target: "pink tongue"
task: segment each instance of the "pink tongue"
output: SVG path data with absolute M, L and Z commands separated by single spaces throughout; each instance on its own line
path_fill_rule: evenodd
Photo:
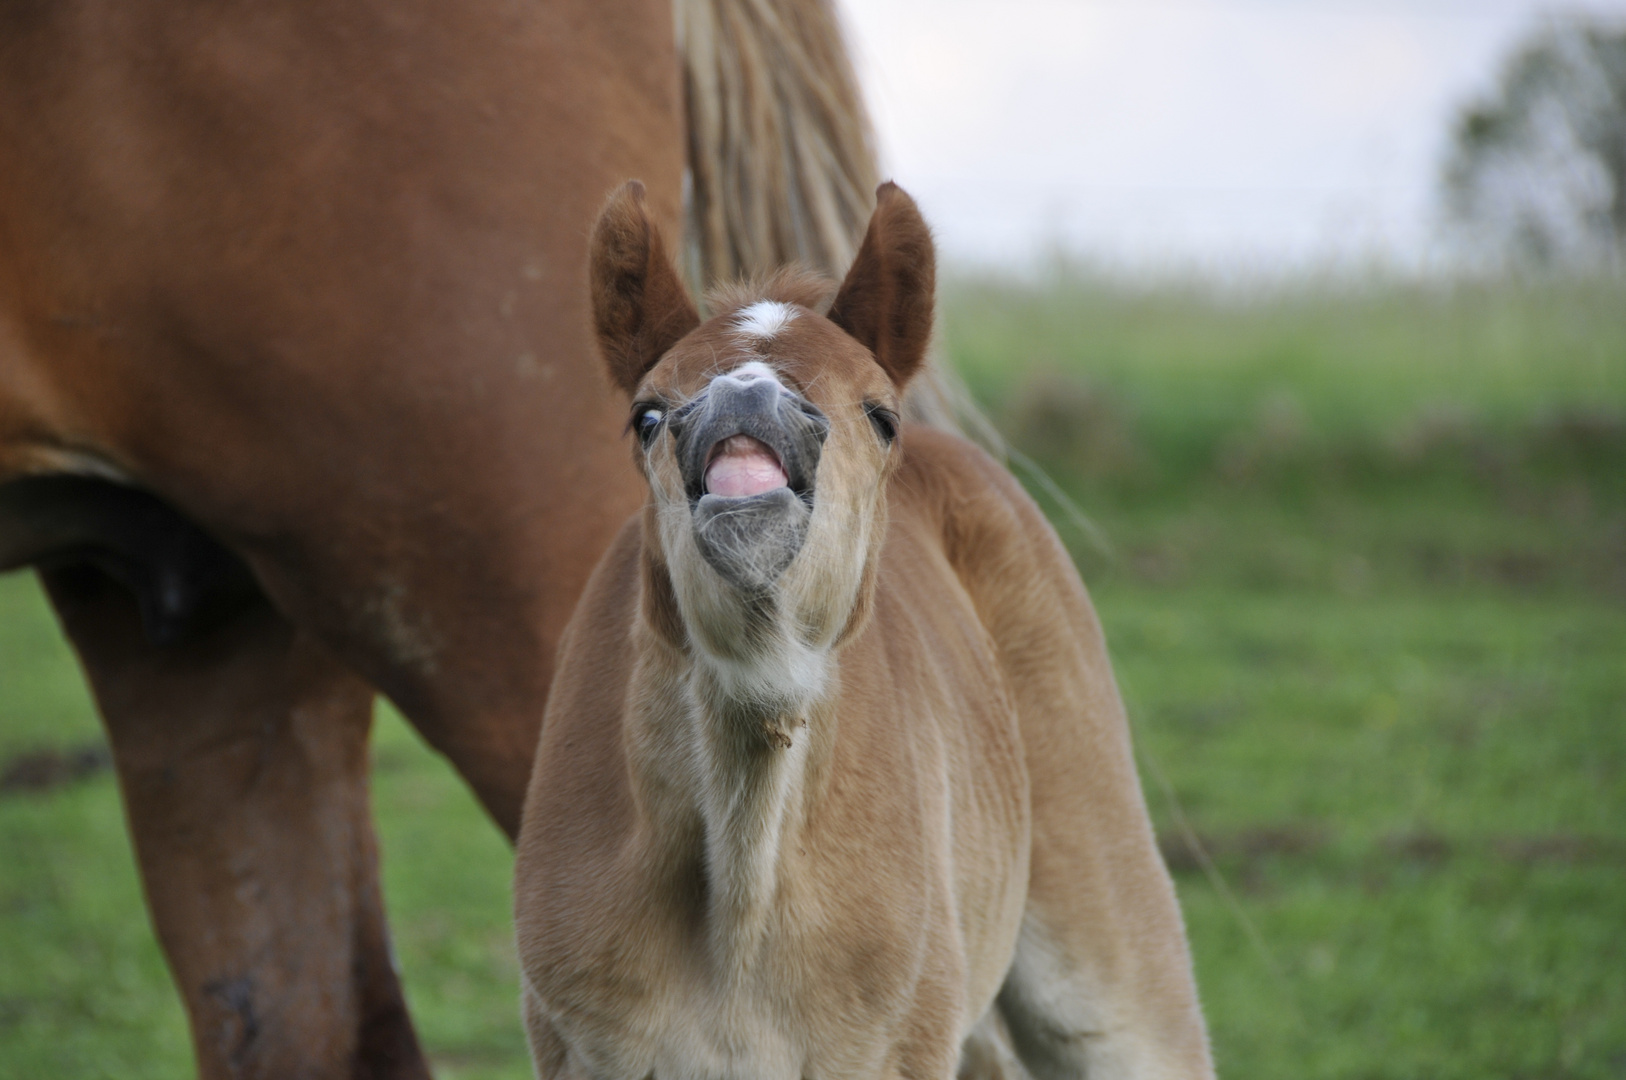
M 757 495 L 787 485 L 787 478 L 776 457 L 763 443 L 745 434 L 729 437 L 718 449 L 705 473 L 704 483 L 707 493 L 727 497 L 737 497 Z

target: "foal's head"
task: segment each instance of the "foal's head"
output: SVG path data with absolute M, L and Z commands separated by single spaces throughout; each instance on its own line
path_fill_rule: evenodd
M 629 397 L 638 461 L 652 491 L 651 567 L 670 582 L 670 594 L 646 596 L 646 604 L 678 609 L 651 620 L 679 643 L 694 642 L 725 676 L 760 685 L 767 666 L 805 692 L 816 692 L 824 674 L 821 659 L 863 620 L 884 523 L 884 484 L 897 459 L 899 395 L 924 358 L 932 319 L 934 264 L 930 235 L 913 201 L 895 185 L 885 184 L 856 260 L 826 309 L 828 282 L 784 271 L 760 286 L 731 289 L 716 304 L 721 313 L 702 324 L 644 210 L 642 186 L 631 182 L 614 195 L 597 223 L 591 243 L 592 298 L 598 340 L 612 379 Z M 760 695 L 770 687 L 741 685 L 739 691 Z

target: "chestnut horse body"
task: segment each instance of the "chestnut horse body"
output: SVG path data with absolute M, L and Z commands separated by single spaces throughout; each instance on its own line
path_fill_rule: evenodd
M 373 688 L 382 689 L 470 783 L 499 826 L 515 834 L 557 640 L 591 568 L 641 494 L 616 442 L 622 418 L 594 364 L 582 270 L 587 228 L 606 191 L 631 174 L 649 181 L 651 213 L 670 229 L 679 225 L 687 140 L 672 0 L 340 0 L 225 4 L 188 0 L 25 0 L 0 7 L 0 569 L 37 564 L 104 715 L 154 925 L 189 1013 L 200 1074 L 209 1077 L 425 1076 L 389 952 L 366 795 L 366 752 Z M 834 28 L 820 0 L 742 6 L 781 14 L 790 28 Z M 687 1 L 690 37 L 728 21 L 729 3 Z M 839 66 L 824 109 L 856 108 L 849 72 Z M 712 242 L 707 270 L 731 252 Z
M 989 456 L 948 433 L 898 424 L 899 396 L 923 363 L 932 320 L 933 245 L 911 199 L 886 184 L 860 252 L 832 301 L 814 280 L 785 275 L 721 299 L 704 325 L 680 286 L 634 184 L 607 207 L 592 241 L 592 288 L 602 354 L 630 401 L 649 498 L 596 570 L 562 644 L 527 800 L 516 865 L 516 918 L 532 1057 L 543 1080 L 805 1080 L 809 1078 L 1017 1074 L 1005 1045 L 1038 1080 L 1213 1076 L 1181 921 L 1136 782 L 1126 725 L 1096 619 L 1068 556 L 1034 504 Z

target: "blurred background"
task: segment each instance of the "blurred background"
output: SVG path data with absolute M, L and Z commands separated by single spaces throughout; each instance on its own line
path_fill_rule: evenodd
M 845 7 L 888 171 L 920 199 L 943 247 L 942 341 L 1083 569 L 1100 611 L 1134 723 L 1146 793 L 1186 911 L 1221 1074 L 1269 1077 L 1626 1077 L 1626 341 L 1626 0 L 1557 9 L 1524 0 L 1195 0 L 1189 3 L 1010 0 L 850 0 Z M 86 692 L 30 576 L 0 578 L 0 1076 L 170 1077 L 190 1070 L 184 1021 L 145 921 L 112 779 Z M 374 783 L 397 946 L 420 1031 L 442 1077 L 527 1077 L 510 939 L 507 848 L 445 766 L 381 708 Z
M 1619 45 L 1607 37 L 1626 17 L 1621 0 L 1560 9 L 1532 0 L 1190 0 L 1131 2 L 1054 0 L 867 0 L 847 4 L 857 55 L 887 166 L 918 196 L 951 260 L 1016 270 L 1058 251 L 1123 272 L 1165 273 L 1174 268 L 1279 277 L 1306 269 L 1446 271 L 1491 237 L 1452 227 L 1460 209 L 1480 231 L 1521 227 L 1527 215 L 1557 255 L 1574 258 L 1597 239 L 1583 223 L 1611 202 L 1610 176 L 1621 176 Z M 1474 113 L 1505 118 L 1501 127 L 1463 128 Z

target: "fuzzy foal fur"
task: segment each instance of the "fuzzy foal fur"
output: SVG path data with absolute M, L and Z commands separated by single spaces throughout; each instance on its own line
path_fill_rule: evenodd
M 635 186 L 613 196 L 592 239 L 592 290 L 602 354 L 634 405 L 637 457 L 652 494 L 595 571 L 562 644 L 519 838 L 516 895 L 527 1027 L 539 1076 L 620 1080 L 787 1080 L 844 1076 L 938 1077 L 999 1070 L 1004 1037 L 1033 1077 L 1200 1077 L 1212 1074 L 1180 917 L 1149 827 L 1099 626 L 1071 562 L 1037 509 L 1002 468 L 964 440 L 928 429 L 890 426 L 902 388 L 921 363 L 931 325 L 932 245 L 909 196 L 887 184 L 854 265 L 825 316 L 805 305 L 821 291 L 806 279 L 782 275 L 701 325 L 664 258 Z M 676 449 L 708 396 L 762 386 L 776 380 L 777 406 L 828 420 L 799 547 L 775 581 L 739 589 L 697 547 L 695 488 Z M 738 305 L 764 299 L 796 305 L 771 339 L 742 331 Z M 740 514 L 803 513 L 743 499 Z

